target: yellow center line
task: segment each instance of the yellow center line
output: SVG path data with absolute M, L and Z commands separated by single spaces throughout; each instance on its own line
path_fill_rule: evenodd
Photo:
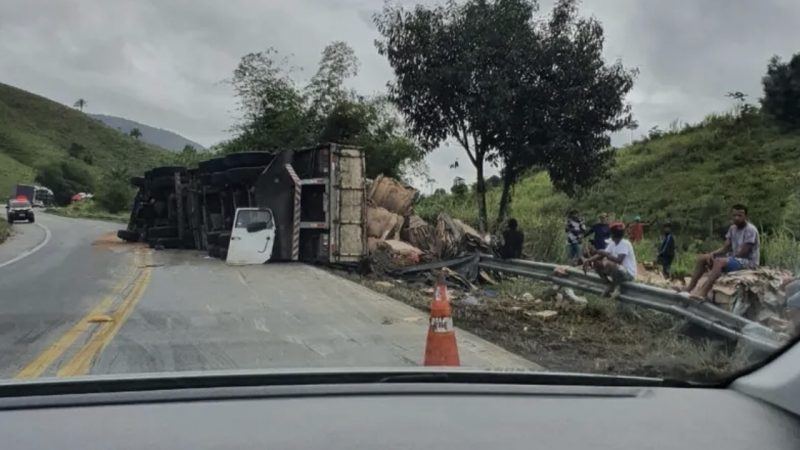
M 137 305 L 149 283 L 152 273 L 152 268 L 146 266 L 150 264 L 150 254 L 147 253 L 145 267 L 134 282 L 133 287 L 118 308 L 111 316 L 111 321 L 103 323 L 80 350 L 56 373 L 58 377 L 78 376 L 88 374 L 94 360 L 117 334 Z
M 113 305 L 114 301 L 132 281 L 136 274 L 135 269 L 138 265 L 139 255 L 137 254 L 133 263 L 125 274 L 112 288 L 111 293 L 107 295 L 91 310 L 68 330 L 55 342 L 43 351 L 30 363 L 21 370 L 14 378 L 19 379 L 30 379 L 39 377 L 84 333 L 94 326 L 92 322 L 93 317 L 105 313 Z

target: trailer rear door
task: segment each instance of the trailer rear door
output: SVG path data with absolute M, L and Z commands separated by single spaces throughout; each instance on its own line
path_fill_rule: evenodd
M 357 262 L 367 255 L 367 243 L 365 230 L 366 216 L 365 167 L 363 150 L 345 147 L 333 146 L 333 151 L 331 181 L 332 186 L 331 205 L 330 209 L 333 213 L 331 234 L 330 257 L 330 262 Z

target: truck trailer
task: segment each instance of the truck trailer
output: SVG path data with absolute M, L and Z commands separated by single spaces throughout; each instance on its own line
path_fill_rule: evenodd
M 194 170 L 176 166 L 154 168 L 140 177 L 131 178 L 131 183 L 138 188 L 127 229 L 118 231 L 118 237 L 128 241 L 143 241 L 156 248 L 182 248 L 206 250 L 209 255 L 224 259 L 231 263 L 242 263 L 241 253 L 255 249 L 248 262 L 263 257 L 267 260 L 338 263 L 357 263 L 367 255 L 365 171 L 364 155 L 362 149 L 334 144 L 325 144 L 309 148 L 274 152 L 247 152 L 230 154 L 200 162 Z

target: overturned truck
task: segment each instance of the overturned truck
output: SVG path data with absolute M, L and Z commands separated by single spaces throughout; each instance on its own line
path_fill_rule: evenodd
M 354 263 L 362 260 L 367 254 L 365 180 L 364 155 L 362 149 L 334 144 L 326 144 L 310 148 L 276 152 L 248 152 L 231 154 L 201 162 L 194 170 L 179 166 L 157 167 L 129 181 L 138 189 L 127 228 L 118 232 L 119 238 L 132 242 L 145 242 L 155 248 L 181 248 L 206 250 L 209 255 L 234 263 L 264 262 L 268 260 L 338 263 Z

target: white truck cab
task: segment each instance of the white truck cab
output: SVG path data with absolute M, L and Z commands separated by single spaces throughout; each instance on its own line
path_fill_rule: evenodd
M 232 265 L 262 264 L 270 260 L 275 239 L 275 223 L 271 209 L 265 208 L 237 208 L 231 234 L 226 263 Z

